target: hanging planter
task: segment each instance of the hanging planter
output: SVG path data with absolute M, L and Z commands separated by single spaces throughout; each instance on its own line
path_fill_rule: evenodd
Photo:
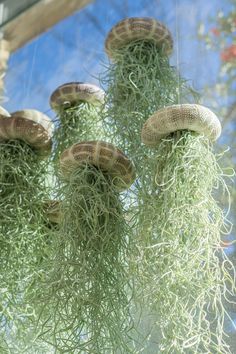
M 48 244 L 47 235 L 44 227 L 45 223 L 43 208 L 43 200 L 46 196 L 47 192 L 44 181 L 47 165 L 44 160 L 50 153 L 52 144 L 51 140 L 52 130 L 52 124 L 49 118 L 42 113 L 35 110 L 29 110 L 19 111 L 12 114 L 6 114 L 1 108 L 0 123 L 0 239 L 1 249 L 0 253 L 1 299 L 1 321 L 6 323 L 5 330 L 9 332 L 8 323 L 13 323 L 13 328 L 18 323 L 20 331 L 20 322 L 24 328 L 23 320 L 33 314 L 30 304 L 23 304 L 23 294 L 32 277 L 39 271 L 40 264 L 44 256 L 45 249 Z M 10 334 L 14 337 L 14 329 Z
M 186 133 L 185 130 L 198 133 L 200 135 L 206 136 L 210 141 L 214 141 L 218 139 L 221 133 L 221 126 L 220 122 L 213 112 L 212 112 L 206 107 L 195 104 L 183 104 L 181 105 L 175 105 L 164 108 L 158 111 L 151 116 L 144 125 L 142 131 L 142 142 L 149 147 L 156 147 L 160 143 L 162 139 L 167 137 L 172 134 L 176 133 L 179 138 Z
M 17 111 L 13 113 L 6 119 L 3 118 L 0 122 L 1 124 L 1 135 L 0 137 L 1 141 L 9 141 L 13 140 L 22 141 L 30 146 L 33 150 L 37 156 L 47 156 L 50 154 L 52 145 L 51 137 L 53 132 L 53 125 L 49 117 L 42 113 L 35 110 L 29 109 L 27 110 Z
M 46 282 L 47 296 L 43 288 L 43 313 L 50 318 L 53 324 L 54 345 L 59 351 L 76 352 L 102 353 L 106 347 L 111 352 L 120 349 L 127 350 L 127 340 L 130 323 L 129 314 L 129 295 L 125 293 L 130 287 L 128 274 L 129 268 L 129 253 L 133 244 L 129 238 L 130 231 L 124 216 L 124 206 L 119 192 L 126 189 L 133 183 L 135 176 L 133 164 L 121 151 L 111 144 L 101 141 L 86 141 L 72 145 L 62 153 L 60 159 L 60 164 L 62 184 L 61 193 L 64 198 L 61 205 L 62 219 L 58 236 L 53 247 L 54 252 L 52 264 L 46 268 L 51 270 Z
M 105 49 L 108 56 L 112 61 L 103 76 L 101 80 L 107 87 L 106 97 L 107 107 L 105 114 L 112 122 L 109 126 L 109 130 L 108 134 L 112 134 L 113 141 L 121 145 L 125 152 L 129 154 L 139 166 L 141 170 L 144 164 L 140 160 L 144 154 L 143 149 L 140 143 L 140 131 L 146 119 L 157 109 L 170 104 L 178 103 L 179 98 L 192 91 L 186 88 L 184 81 L 180 78 L 174 67 L 169 64 L 169 56 L 172 52 L 173 42 L 171 34 L 166 26 L 154 19 L 150 18 L 135 17 L 125 19 L 121 21 L 113 27 L 106 38 Z
M 99 114 L 104 102 L 104 91 L 95 85 L 81 82 L 70 82 L 72 83 L 67 83 L 60 86 L 53 92 L 50 98 L 50 104 L 52 109 L 57 113 L 58 121 L 54 136 L 55 141 L 54 154 L 54 160 L 57 160 L 60 154 L 66 148 L 70 146 L 74 141 L 78 140 L 90 139 L 94 137 L 98 137 L 102 128 L 100 121 Z
M 196 353 L 200 352 L 215 353 L 229 353 L 229 348 L 225 342 L 224 325 L 224 318 L 228 317 L 222 302 L 230 294 L 226 287 L 226 283 L 230 283 L 230 291 L 235 294 L 235 285 L 229 271 L 232 267 L 224 252 L 220 256 L 225 260 L 221 263 L 219 257 L 220 239 L 220 234 L 227 232 L 227 221 L 222 210 L 214 199 L 212 193 L 216 190 L 228 190 L 222 178 L 224 174 L 220 168 L 212 149 L 212 143 L 221 135 L 221 125 L 215 114 L 205 107 L 194 104 L 184 104 L 166 107 L 153 114 L 144 125 L 142 131 L 142 141 L 147 145 L 156 149 L 149 165 L 153 175 L 152 193 L 148 193 L 143 199 L 144 203 L 140 211 L 140 237 L 139 242 L 140 252 L 143 256 L 140 266 L 140 281 L 145 290 L 145 304 L 152 313 L 156 312 L 156 326 L 160 329 L 162 338 L 159 343 L 158 352 L 171 353 Z

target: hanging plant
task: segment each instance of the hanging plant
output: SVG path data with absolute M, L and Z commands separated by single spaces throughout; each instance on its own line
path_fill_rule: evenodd
M 130 231 L 124 216 L 124 204 L 120 192 L 129 187 L 133 182 L 135 177 L 134 168 L 131 162 L 121 151 L 111 144 L 101 141 L 86 141 L 72 145 L 62 153 L 60 158 L 61 180 L 61 193 L 64 198 L 61 205 L 62 221 L 53 248 L 54 253 L 52 263 L 47 266 L 49 274 L 42 289 L 43 302 L 40 300 L 45 325 L 41 332 L 48 331 L 45 315 L 53 324 L 54 346 L 60 351 L 70 352 L 91 353 L 113 352 L 117 350 L 128 352 L 127 340 L 130 323 L 129 314 L 129 304 L 130 300 L 126 293 L 130 286 L 128 274 L 129 268 L 129 255 L 132 245 L 132 241 L 129 237 Z
M 107 55 L 112 61 L 105 72 L 102 76 L 101 82 L 108 87 L 106 93 L 107 111 L 105 112 L 108 122 L 113 122 L 109 125 L 109 130 L 108 135 L 112 134 L 112 139 L 124 149 L 137 163 L 139 169 L 142 170 L 144 164 L 139 160 L 145 155 L 140 139 L 140 131 L 146 119 L 157 109 L 170 104 L 178 103 L 180 97 L 184 97 L 186 89 L 184 81 L 169 63 L 169 56 L 172 52 L 173 42 L 171 34 L 166 26 L 154 19 L 150 18 L 137 17 L 124 19 L 113 27 L 106 38 L 105 47 Z M 191 89 L 187 89 L 189 94 Z
M 142 140 L 146 145 L 155 149 L 155 156 L 150 159 L 150 168 L 153 174 L 152 193 L 147 192 L 143 199 L 143 205 L 140 209 L 140 233 L 139 246 L 142 257 L 139 263 L 140 267 L 141 283 L 144 288 L 145 305 L 151 313 L 156 313 L 156 326 L 160 329 L 162 337 L 159 343 L 158 352 L 171 353 L 230 353 L 229 348 L 225 342 L 224 319 L 228 316 L 222 302 L 235 292 L 234 279 L 230 273 L 236 271 L 220 247 L 220 234 L 227 232 L 229 225 L 223 212 L 212 195 L 221 187 L 221 192 L 227 189 L 223 177 L 224 173 L 218 163 L 218 157 L 214 155 L 211 143 L 221 135 L 221 125 L 215 114 L 205 107 L 194 104 L 172 105 L 162 109 L 153 114 L 144 125 L 142 131 Z
M 0 122 L 0 242 L 1 246 L 0 257 L 1 296 L 1 323 L 5 324 L 1 332 L 9 339 L 9 331 L 12 338 L 24 325 L 24 320 L 34 314 L 30 304 L 23 304 L 24 291 L 34 275 L 38 272 L 48 244 L 43 207 L 43 201 L 46 197 L 47 191 L 44 180 L 47 169 L 47 163 L 44 159 L 49 155 L 51 148 L 52 123 L 49 118 L 42 113 L 35 110 L 29 110 L 19 111 L 12 114 L 5 114 L 1 109 Z
M 100 120 L 100 114 L 104 101 L 104 91 L 95 85 L 81 82 L 70 82 L 72 83 L 67 83 L 60 86 L 53 92 L 50 98 L 50 103 L 51 107 L 57 114 L 56 124 L 57 128 L 54 135 L 55 144 L 54 149 L 54 161 L 58 160 L 60 154 L 74 142 L 79 139 L 82 140 L 90 139 L 98 136 L 102 128 Z

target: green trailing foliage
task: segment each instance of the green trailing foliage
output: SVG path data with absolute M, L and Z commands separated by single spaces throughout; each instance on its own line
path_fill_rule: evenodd
M 69 181 L 62 178 L 61 193 L 63 197 L 62 210 L 63 219 L 53 244 L 51 262 L 47 264 L 41 294 L 36 293 L 36 298 L 41 306 L 41 319 L 42 333 L 52 332 L 53 339 L 52 343 L 58 352 L 73 353 L 98 353 L 129 352 L 129 331 L 132 324 L 129 315 L 129 306 L 132 294 L 132 286 L 129 276 L 129 263 L 132 241 L 129 237 L 131 231 L 124 217 L 124 208 L 122 198 L 117 191 L 108 175 L 95 167 L 86 164 L 71 174 Z
M 140 132 L 146 119 L 158 109 L 166 106 L 191 100 L 198 101 L 198 96 L 177 73 L 175 68 L 170 65 L 168 57 L 159 50 L 154 43 L 141 41 L 129 44 L 114 54 L 114 63 L 110 64 L 102 80 L 107 86 L 107 108 L 106 117 L 108 135 L 135 161 L 139 176 L 134 192 L 137 194 L 130 199 L 135 201 L 133 211 L 138 236 L 135 263 L 139 265 L 139 276 L 144 292 L 140 296 L 138 279 L 134 293 L 136 305 L 143 298 L 140 313 L 140 323 L 136 324 L 142 329 L 143 315 L 152 318 L 149 332 L 143 340 L 139 337 L 140 342 L 152 341 L 161 353 L 187 353 L 205 352 L 230 353 L 224 326 L 227 315 L 225 307 L 225 298 L 231 297 L 235 293 L 234 278 L 234 268 L 220 246 L 221 236 L 231 227 L 213 196 L 227 190 L 222 171 L 212 150 L 212 146 L 206 138 L 190 132 L 175 133 L 161 142 L 156 151 L 149 149 L 141 144 Z
M 209 21 L 210 26 L 205 27 L 203 23 L 199 23 L 199 29 L 198 34 L 208 52 L 209 57 L 213 54 L 217 56 L 220 60 L 220 64 L 213 83 L 207 83 L 204 88 L 203 96 L 203 100 L 212 106 L 222 121 L 224 137 L 221 141 L 221 145 L 230 146 L 230 153 L 225 155 L 224 164 L 230 166 L 236 170 L 236 158 L 235 119 L 236 113 L 235 90 L 236 60 L 236 48 L 235 25 L 236 13 L 235 0 L 231 1 L 226 1 L 227 5 L 231 3 L 231 9 L 227 6 L 218 10 L 216 14 Z M 230 220 L 234 223 L 231 234 L 224 237 L 224 244 L 232 262 L 236 266 L 236 202 L 236 175 L 233 181 L 228 186 L 230 190 L 231 204 Z M 236 331 L 230 326 L 228 326 L 229 336 L 228 341 L 231 345 L 231 351 L 236 353 Z M 236 316 L 235 296 L 231 304 L 226 303 L 226 306 L 231 313 L 235 322 Z M 221 203 L 224 207 L 227 202 L 225 198 L 221 198 Z
M 0 280 L 1 288 L 0 297 L 1 301 L 0 312 L 1 336 L 6 343 L 14 342 L 13 337 L 25 327 L 25 323 L 29 317 L 34 317 L 34 311 L 30 304 L 24 302 L 24 293 L 31 280 L 37 272 L 40 272 L 41 264 L 47 253 L 50 242 L 47 232 L 43 202 L 47 197 L 47 189 L 45 188 L 44 177 L 47 166 L 46 162 L 39 159 L 38 155 L 26 143 L 19 141 L 11 141 L 0 144 L 0 249 Z
M 101 77 L 101 84 L 107 87 L 106 92 L 106 102 L 107 108 L 105 112 L 104 111 L 108 137 L 119 146 L 131 157 L 136 164 L 138 169 L 142 169 L 146 161 L 142 162 L 142 158 L 145 158 L 148 149 L 141 144 L 140 133 L 143 125 L 147 118 L 158 109 L 168 105 L 179 103 L 180 99 L 184 101 L 188 97 L 196 93 L 187 86 L 186 82 L 180 77 L 175 67 L 171 66 L 169 62 L 169 58 L 154 42 L 138 40 L 131 43 L 118 50 L 114 54 L 114 62 L 111 62 Z
M 88 140 L 99 139 L 102 133 L 102 126 L 100 118 L 100 113 L 102 109 L 100 106 L 95 106 L 89 103 L 80 101 L 78 104 L 70 107 L 66 107 L 61 108 L 55 121 L 56 128 L 54 134 L 54 143 L 53 160 L 57 162 L 60 155 L 65 149 L 69 147 L 74 143 L 79 141 Z
M 158 351 L 166 353 L 230 353 L 229 348 L 225 341 L 224 323 L 228 315 L 223 305 L 224 301 L 231 298 L 236 291 L 235 282 L 235 269 L 221 247 L 221 235 L 229 232 L 231 226 L 223 212 L 214 198 L 215 193 L 228 193 L 227 187 L 224 180 L 224 173 L 218 163 L 218 157 L 214 155 L 211 144 L 206 137 L 187 131 L 174 133 L 160 142 L 148 163 L 154 180 L 150 180 L 152 188 L 148 188 L 144 177 L 143 189 L 138 192 L 143 194 L 138 196 L 139 204 L 139 246 L 140 282 L 144 289 L 142 306 L 149 309 L 150 313 L 156 314 L 156 325 L 161 334 L 161 338 L 158 342 Z

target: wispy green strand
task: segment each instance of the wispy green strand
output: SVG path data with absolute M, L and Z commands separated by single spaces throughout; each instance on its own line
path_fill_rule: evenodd
M 56 162 L 60 155 L 65 149 L 70 147 L 73 144 L 79 141 L 88 140 L 99 139 L 102 133 L 102 127 L 100 117 L 101 107 L 95 106 L 89 103 L 85 102 L 80 102 L 76 105 L 71 107 L 61 109 L 55 121 L 56 128 L 54 135 L 54 147 L 53 158 Z
M 158 109 L 165 106 L 178 103 L 180 98 L 184 100 L 195 92 L 189 88 L 184 80 L 180 78 L 178 73 L 174 67 L 170 65 L 168 56 L 166 56 L 154 42 L 136 41 L 125 46 L 114 54 L 114 63 L 111 62 L 107 69 L 101 76 L 101 82 L 106 88 L 106 99 L 107 109 L 105 113 L 107 130 L 108 137 L 115 143 L 122 147 L 123 151 L 131 157 L 137 165 L 137 169 L 142 169 L 144 162 L 142 163 L 142 157 L 146 155 L 147 149 L 141 143 L 140 133 L 143 125 L 147 118 Z
M 162 141 L 155 151 L 155 156 L 148 162 L 153 175 L 152 190 L 144 188 L 143 195 L 138 198 L 141 204 L 139 210 L 139 222 L 140 274 L 144 289 L 144 306 L 156 315 L 156 325 L 160 331 L 162 338 L 159 342 L 158 351 L 166 353 L 230 353 L 228 346 L 225 341 L 224 323 L 227 313 L 223 305 L 224 299 L 236 292 L 233 266 L 220 247 L 221 235 L 230 231 L 230 224 L 214 198 L 213 194 L 227 192 L 227 188 L 223 178 L 225 174 L 220 168 L 209 141 L 205 138 L 194 133 L 185 131 L 176 133 Z
M 85 165 L 72 174 L 69 181 L 64 181 L 61 192 L 64 197 L 62 204 L 63 220 L 59 232 L 55 236 L 55 242 L 53 249 L 52 261 L 46 268 L 44 289 L 42 294 L 43 300 L 42 318 L 45 322 L 42 331 L 49 331 L 53 333 L 54 340 L 53 344 L 59 353 L 102 353 L 129 352 L 129 331 L 132 325 L 129 315 L 129 305 L 132 294 L 132 285 L 129 281 L 129 261 L 132 242 L 129 238 L 130 231 L 124 216 L 124 210 L 123 203 L 108 176 L 93 166 Z M 48 325 L 49 322 L 53 324 L 51 329 Z M 47 314 L 50 321 L 46 321 Z
M 0 144 L 0 243 L 1 247 L 0 254 L 0 262 L 1 306 L 0 310 L 1 336 L 10 346 L 9 351 L 12 344 L 16 340 L 15 336 L 21 333 L 22 337 L 17 339 L 23 342 L 25 333 L 22 328 L 26 327 L 25 323 L 29 317 L 33 317 L 33 310 L 30 304 L 24 303 L 24 292 L 35 273 L 39 271 L 43 260 L 50 242 L 48 238 L 43 206 L 43 202 L 47 197 L 47 192 L 44 182 L 44 176 L 47 166 L 44 161 L 40 161 L 38 156 L 26 143 L 18 141 L 11 141 Z

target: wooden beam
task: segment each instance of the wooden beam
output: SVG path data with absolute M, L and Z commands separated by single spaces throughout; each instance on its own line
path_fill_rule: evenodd
M 6 73 L 7 69 L 7 65 L 10 54 L 9 49 L 9 42 L 3 39 L 1 39 L 0 42 L 0 102 L 1 102 L 4 95 L 4 77 Z
M 14 52 L 28 42 L 47 30 L 61 20 L 78 10 L 85 6 L 94 0 L 42 0 L 37 3 L 21 14 L 8 23 L 1 29 L 3 36 L 9 43 L 10 48 L 10 52 Z

